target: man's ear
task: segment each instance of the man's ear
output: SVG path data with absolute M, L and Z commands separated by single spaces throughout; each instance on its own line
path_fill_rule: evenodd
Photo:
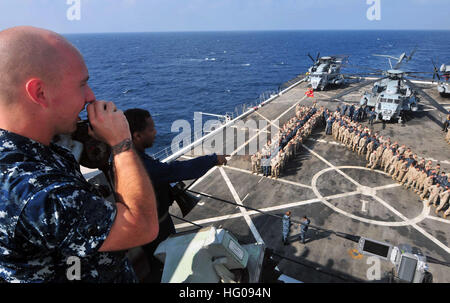
M 140 140 L 141 136 L 140 133 L 135 131 L 134 133 L 133 131 L 132 138 L 132 139 L 136 141 Z
M 29 98 L 28 98 L 31 102 L 43 107 L 43 108 L 47 108 L 49 106 L 49 102 L 48 97 L 45 91 L 45 86 L 44 82 L 40 79 L 36 78 L 33 78 L 28 81 L 25 86 L 25 89 Z

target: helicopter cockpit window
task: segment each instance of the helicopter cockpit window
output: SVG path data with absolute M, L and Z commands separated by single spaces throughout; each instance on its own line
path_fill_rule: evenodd
M 400 100 L 399 99 L 395 99 L 393 100 L 395 104 L 399 104 L 400 102 Z

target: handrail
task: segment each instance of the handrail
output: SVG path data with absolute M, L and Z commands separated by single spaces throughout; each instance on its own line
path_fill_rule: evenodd
M 188 145 L 182 148 L 178 151 L 174 153 L 161 161 L 164 162 L 169 162 L 174 160 L 184 154 L 191 149 L 194 148 L 205 140 L 211 137 L 216 135 L 218 132 L 223 130 L 223 129 L 232 125 L 237 121 L 249 115 L 255 111 L 255 108 L 250 108 L 244 113 L 222 125 L 210 133 L 202 137 Z M 284 93 L 292 89 L 292 88 L 305 81 L 305 78 L 301 78 L 301 79 L 283 90 L 280 91 L 277 95 L 273 95 L 268 99 L 258 105 L 263 106 L 271 102 L 279 96 Z M 299 77 L 295 78 L 298 79 Z

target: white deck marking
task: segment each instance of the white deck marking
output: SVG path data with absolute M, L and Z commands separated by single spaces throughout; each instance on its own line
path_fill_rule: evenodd
M 438 221 L 443 223 L 450 224 L 450 220 L 442 218 L 436 217 L 429 215 L 425 218 L 428 219 L 430 219 Z
M 361 199 L 362 205 L 362 210 L 363 212 L 367 212 L 366 206 L 369 202 L 370 201 L 362 200 Z
M 267 126 L 262 129 L 263 130 L 258 130 L 258 132 L 248 140 L 240 146 L 234 151 L 229 155 L 232 156 L 233 156 L 250 142 L 258 136 L 259 136 L 259 133 L 266 130 L 269 126 L 268 124 Z M 278 120 L 287 113 L 298 104 L 304 100 L 307 96 L 304 96 L 303 98 L 296 102 L 284 112 L 274 119 L 274 121 Z
M 273 126 L 278 129 L 279 129 L 279 126 L 273 123 L 272 120 L 269 119 L 265 117 L 257 111 L 253 112 L 255 113 L 267 121 Z
M 239 209 L 243 215 L 245 220 L 247 223 L 254 237 L 258 244 L 259 243 L 264 244 L 263 240 L 247 212 L 246 208 L 240 207 Z M 236 203 L 240 205 L 243 205 L 241 200 L 238 195 L 235 189 L 227 175 L 225 171 L 221 166 L 219 170 L 223 177 L 230 191 L 231 192 Z
M 322 200 L 323 203 L 337 212 L 354 219 L 367 223 L 385 226 L 404 226 L 409 225 L 411 226 L 434 243 L 443 249 L 448 253 L 450 253 L 450 248 L 445 245 L 423 229 L 416 224 L 417 223 L 424 220 L 429 214 L 430 208 L 425 203 L 421 214 L 415 218 L 410 220 L 391 206 L 386 202 L 380 198 L 375 195 L 377 194 L 371 194 L 370 196 L 379 202 L 385 207 L 395 214 L 403 220 L 403 222 L 391 222 L 377 221 L 359 217 L 344 211 L 336 207 L 327 201 L 323 197 Z M 316 183 L 318 178 L 323 172 L 331 170 L 335 170 L 352 182 L 359 185 L 359 184 L 347 175 L 341 171 L 337 167 L 330 163 L 318 154 L 307 147 L 303 145 L 308 151 L 327 164 L 331 168 L 325 169 L 318 173 L 313 177 L 312 184 L 313 190 L 318 197 L 322 197 L 316 187 Z M 376 172 L 386 174 L 382 171 L 376 170 Z M 343 166 L 339 168 L 351 168 Z M 368 169 L 366 168 L 359 168 L 362 169 Z
M 312 189 L 312 187 L 308 185 L 303 184 L 296 182 L 283 179 L 280 178 L 276 179 L 272 179 L 268 178 L 273 181 L 277 181 L 293 185 L 310 189 Z M 225 168 L 241 172 L 248 174 L 253 175 L 253 173 L 247 170 L 234 167 L 230 166 L 224 166 Z M 261 180 L 258 182 L 259 183 Z M 262 177 L 261 179 L 263 179 Z
M 190 188 L 191 189 L 196 186 L 202 181 L 209 175 L 216 170 L 218 166 L 215 166 L 212 168 L 206 173 L 191 185 Z
M 259 209 L 260 211 L 265 212 L 269 212 L 283 209 L 296 207 L 310 204 L 314 203 L 321 202 L 321 200 L 317 198 L 301 201 L 289 203 L 285 203 L 278 205 L 270 207 Z M 244 216 L 244 213 L 238 213 L 234 214 L 215 217 L 194 221 L 192 222 L 200 225 L 230 219 L 242 217 Z M 358 192 L 353 192 L 345 193 L 324 197 L 327 199 L 333 199 L 345 197 L 358 194 Z M 189 227 L 193 225 L 189 223 L 183 223 L 176 225 L 176 229 Z M 249 211 L 245 214 L 250 215 L 261 214 L 256 211 Z
M 312 154 L 314 155 L 329 166 L 331 167 L 347 179 L 358 187 L 362 186 L 352 178 L 346 174 L 344 173 L 338 168 L 332 164 L 315 152 L 303 144 L 301 145 Z
M 248 128 L 242 128 L 238 129 L 238 127 L 234 125 L 229 128 L 234 128 L 238 130 L 245 131 L 251 131 L 255 132 L 259 130 L 258 129 Z M 267 131 L 263 130 L 259 131 L 261 132 L 270 133 Z

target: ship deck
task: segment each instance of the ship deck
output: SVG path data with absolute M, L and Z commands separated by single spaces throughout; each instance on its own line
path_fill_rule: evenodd
M 315 130 L 304 144 L 300 154 L 290 161 L 276 180 L 251 173 L 250 153 L 255 146 L 260 149 L 259 137 L 270 136 L 271 124 L 279 120 L 279 126 L 295 115 L 295 104 L 311 106 L 314 99 L 318 105 L 334 111 L 341 102 L 334 99 L 335 95 L 357 84 L 351 83 L 342 88 L 334 88 L 315 92 L 314 98 L 306 98 L 307 84 L 302 82 L 241 120 L 266 121 L 269 127 L 256 130 L 236 124 L 225 128 L 208 142 L 204 142 L 203 149 L 185 153 L 178 161 L 209 153 L 222 143 L 222 152 L 230 157 L 226 166 L 215 167 L 191 186 L 192 190 L 259 210 L 266 214 L 202 196 L 200 202 L 184 219 L 205 227 L 212 225 L 231 231 L 241 243 L 262 242 L 274 251 L 278 269 L 285 275 L 304 282 L 339 282 L 368 281 L 368 272 L 373 263 L 367 263 L 368 257 L 357 254 L 357 243 L 338 236 L 323 229 L 351 234 L 389 243 L 395 246 L 406 243 L 426 255 L 445 262 L 450 262 L 450 220 L 434 213 L 434 206 L 429 207 L 411 190 L 401 186 L 382 171 L 365 168 L 366 160 L 337 142 L 321 128 Z M 376 122 L 370 129 L 411 148 L 420 158 L 431 159 L 435 166 L 439 161 L 443 171 L 450 172 L 450 146 L 444 141 L 444 134 L 437 122 L 444 121 L 444 117 L 422 97 L 420 104 L 420 111 L 409 117 L 405 124 Z M 292 220 L 299 222 L 305 214 L 311 221 L 311 227 L 308 232 L 306 244 L 301 244 L 298 238 L 299 226 L 293 223 L 288 246 L 283 245 L 281 238 L 282 225 L 281 220 L 268 214 L 281 216 L 288 210 L 292 212 Z M 450 267 L 429 263 L 429 270 L 433 275 L 433 282 L 450 282 Z M 450 99 L 441 98 L 436 89 L 436 84 L 417 84 L 436 101 L 449 109 Z M 371 88 L 367 85 L 341 98 L 345 101 L 358 103 L 363 91 Z M 198 227 L 174 218 L 177 232 L 189 231 Z M 382 274 L 394 268 L 389 261 L 380 260 Z M 181 217 L 181 213 L 175 202 L 170 210 L 171 214 Z

